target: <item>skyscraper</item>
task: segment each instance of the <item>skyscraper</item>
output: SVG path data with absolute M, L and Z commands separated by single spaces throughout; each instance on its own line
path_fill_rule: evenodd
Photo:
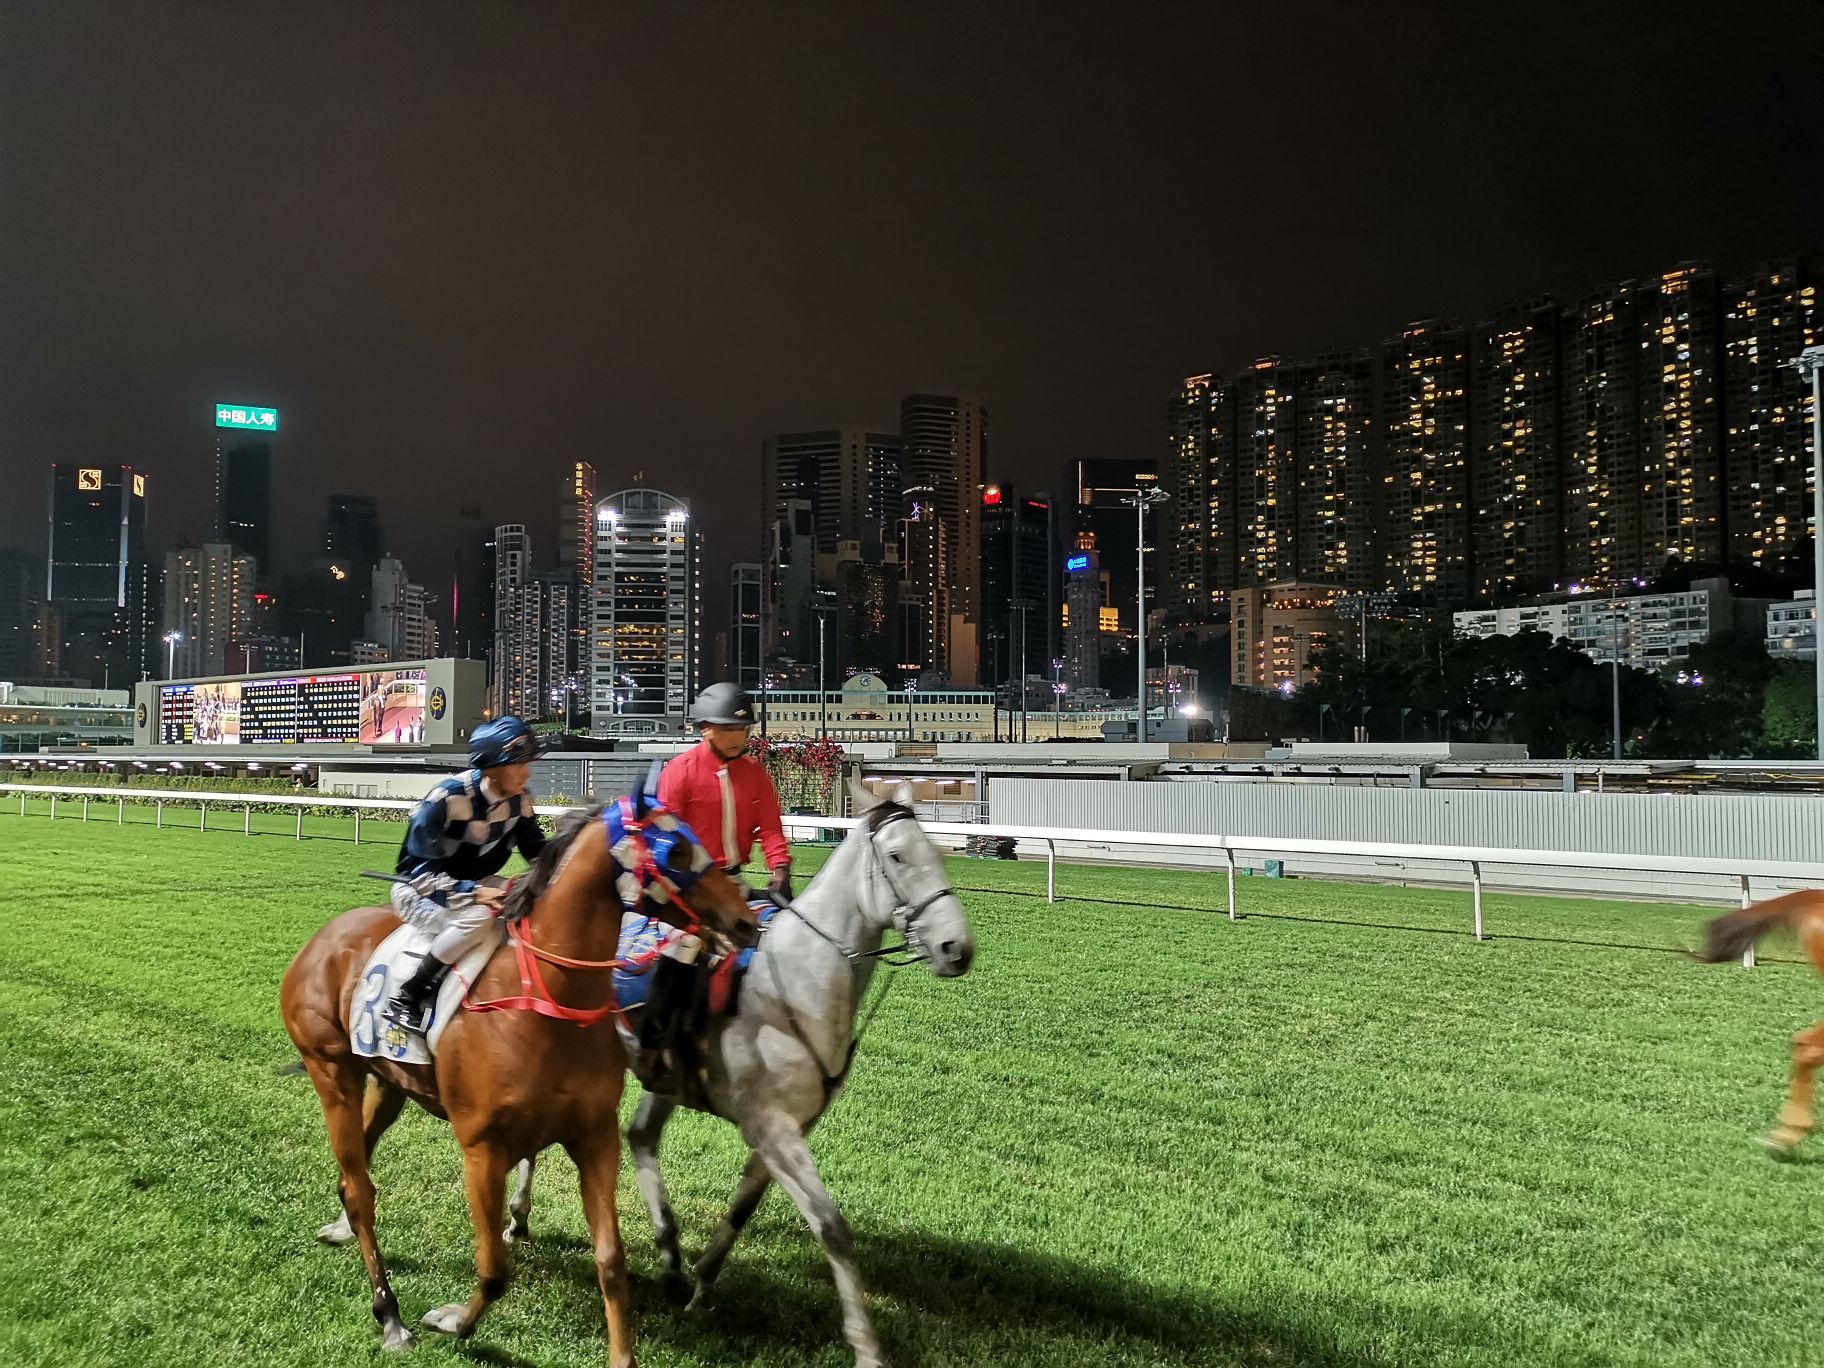
M 460 508 L 452 589 L 453 654 L 463 659 L 487 659 L 493 647 L 495 599 L 495 553 L 494 530 L 479 506 L 465 505 Z
M 1277 356 L 1260 359 L 1238 373 L 1230 384 L 1234 411 L 1229 459 L 1236 476 L 1237 581 L 1241 586 L 1297 577 L 1301 558 L 1299 544 L 1301 494 L 1295 395 L 1298 367 L 1293 363 Z
M 157 609 L 152 601 L 153 575 L 144 543 L 147 478 L 129 466 L 84 466 L 53 464 L 51 471 L 44 598 L 54 629 L 46 663 L 54 673 L 88 679 L 99 688 L 104 682 L 131 683 L 151 666 Z
M 1326 352 L 1298 366 L 1294 394 L 1294 444 L 1299 472 L 1297 498 L 1297 577 L 1362 590 L 1380 587 L 1381 576 L 1375 557 L 1374 416 L 1374 374 L 1371 353 L 1361 350 Z
M 1079 531 L 1065 563 L 1063 629 L 1064 681 L 1072 691 L 1099 687 L 1104 615 L 1111 612 L 1109 578 L 1102 566 L 1094 532 Z
M 803 499 L 811 505 L 818 551 L 830 553 L 844 540 L 875 548 L 892 541 L 899 512 L 901 480 L 901 442 L 898 436 L 853 428 L 777 435 L 762 443 L 761 508 L 763 526 L 769 526 L 792 500 Z
M 743 688 L 756 692 L 760 689 L 763 663 L 762 615 L 763 595 L 763 573 L 761 564 L 737 562 L 731 568 L 730 677 Z
M 979 627 L 982 619 L 980 567 L 972 552 L 980 543 L 980 491 L 984 483 L 987 460 L 987 410 L 977 401 L 950 396 L 913 394 L 901 401 L 901 431 L 905 485 L 930 490 L 929 500 L 944 525 L 947 547 L 959 549 L 951 569 L 947 659 L 950 681 L 965 686 L 977 681 Z
M 428 597 L 425 588 L 410 579 L 403 564 L 395 558 L 383 558 L 372 570 L 371 606 L 366 617 L 366 639 L 386 647 L 387 659 L 395 661 L 425 659 L 436 656 L 439 644 L 437 625 L 428 615 Z
M 167 552 L 165 559 L 163 624 L 166 631 L 182 633 L 173 651 L 166 654 L 174 677 L 217 675 L 230 671 L 230 644 L 255 635 L 254 593 L 257 565 L 252 557 L 239 553 L 228 543 L 211 543 Z M 238 671 L 245 662 L 236 659 L 232 666 Z
M 1550 297 L 1513 302 L 1477 328 L 1473 346 L 1474 414 L 1472 421 L 1475 591 L 1482 599 L 1541 592 L 1563 579 L 1565 517 L 1560 430 L 1559 359 L 1561 310 Z
M 494 637 L 492 694 L 496 712 L 535 717 L 540 716 L 539 697 L 544 646 L 543 598 L 532 575 L 531 541 L 524 524 L 507 524 L 494 528 L 496 559 L 493 587 L 495 633 Z
M 905 490 L 900 535 L 900 555 L 903 571 L 900 623 L 901 663 L 913 673 L 929 672 L 948 677 L 950 669 L 948 625 L 952 612 L 949 532 L 933 489 L 916 485 Z
M 585 589 L 593 582 L 595 539 L 596 471 L 590 463 L 578 461 L 572 464 L 559 512 L 558 566 L 579 586 Z
M 1640 397 L 1642 432 L 1641 477 L 1641 554 L 1646 568 L 1656 571 L 1670 558 L 1713 564 L 1721 561 L 1725 545 L 1721 394 L 1722 336 L 1718 283 L 1713 272 L 1701 263 L 1683 263 L 1642 290 Z
M 1797 258 L 1760 265 L 1727 286 L 1724 299 L 1724 364 L 1723 379 L 1730 558 L 1741 563 L 1765 563 L 1789 555 L 1810 529 L 1813 504 L 1811 477 L 1811 388 L 1789 363 L 1806 347 L 1824 344 L 1824 315 L 1815 278 Z
M 271 556 L 272 488 L 272 436 L 278 428 L 277 410 L 218 404 L 215 410 L 216 456 L 216 539 L 257 560 L 259 576 L 271 578 L 275 569 Z M 372 568 L 370 563 L 361 567 L 363 573 Z
M 1464 599 L 1470 585 L 1469 378 L 1467 336 L 1462 326 L 1431 320 L 1411 324 L 1383 345 L 1382 370 L 1386 568 L 1393 588 L 1450 603 Z
M 656 489 L 637 487 L 616 492 L 599 502 L 596 513 L 596 558 L 591 637 L 591 727 L 598 735 L 637 730 L 664 730 L 685 725 L 698 680 L 700 597 L 698 539 L 686 501 Z
M 1568 310 L 1562 325 L 1560 358 L 1561 432 L 1565 450 L 1564 535 L 1564 571 L 1568 580 L 1601 584 L 1620 582 L 1641 573 L 1641 480 L 1639 374 L 1641 354 L 1637 326 L 1638 289 L 1629 281 L 1600 288 Z
M 13 682 L 43 674 L 47 646 L 44 601 L 45 573 L 43 561 L 24 552 L 0 550 L 0 680 Z
M 984 609 L 984 679 L 996 685 L 1020 680 L 1022 660 L 1027 673 L 1045 674 L 1056 652 L 1061 580 L 1052 500 L 1045 495 L 1025 496 L 1008 484 L 989 484 L 983 492 L 981 559 Z
M 379 564 L 384 552 L 384 542 L 376 498 L 364 495 L 332 494 L 328 499 L 322 530 L 321 552 L 351 570 L 367 575 Z
M 1210 374 L 1187 376 L 1167 406 L 1168 448 L 1165 485 L 1172 501 L 1161 515 L 1171 532 L 1165 569 L 1169 590 L 1166 596 L 1167 610 L 1186 622 L 1208 621 L 1214 605 L 1210 572 L 1213 536 L 1211 526 L 1214 443 L 1218 435 L 1217 409 L 1227 398 L 1221 379 Z

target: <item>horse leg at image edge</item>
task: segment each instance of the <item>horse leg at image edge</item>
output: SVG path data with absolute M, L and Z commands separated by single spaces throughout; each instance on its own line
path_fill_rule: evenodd
M 627 1263 L 620 1233 L 617 1204 L 617 1188 L 620 1166 L 620 1135 L 616 1118 L 610 1113 L 604 1125 L 567 1147 L 578 1170 L 583 1204 L 593 1246 L 608 1335 L 610 1368 L 635 1368 Z
M 507 1208 L 508 1220 L 502 1239 L 508 1244 L 530 1241 L 529 1219 L 532 1195 L 532 1185 L 536 1162 L 536 1155 L 524 1159 L 517 1168 L 516 1186 Z
M 772 1177 L 764 1159 L 756 1152 L 750 1152 L 733 1201 L 695 1267 L 696 1287 L 688 1309 L 697 1310 L 704 1306 L 727 1256 L 768 1190 Z
M 1814 1126 L 1815 1073 L 1824 1063 L 1824 1022 L 1799 1033 L 1794 1037 L 1788 1096 L 1780 1111 L 1776 1128 L 1763 1138 L 1763 1144 L 1778 1156 L 1791 1154 Z

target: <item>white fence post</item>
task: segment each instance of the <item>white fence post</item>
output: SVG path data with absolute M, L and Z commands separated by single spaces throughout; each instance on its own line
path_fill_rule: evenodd
M 202 800 L 199 804 L 199 831 L 206 831 L 207 802 Z
M 1056 893 L 1056 850 L 1055 841 L 1048 838 L 1046 842 L 1047 850 L 1047 897 L 1048 903 L 1055 904 L 1057 900 Z
M 251 806 L 247 804 L 244 808 L 244 835 L 251 836 Z
M 89 813 L 90 797 L 85 794 L 83 798 L 82 820 L 85 824 L 89 819 Z
M 1480 861 L 1471 861 L 1474 913 L 1474 938 L 1479 942 L 1484 941 L 1483 904 L 1483 891 Z
M 1745 908 L 1751 905 L 1750 882 L 1750 876 L 1744 874 L 1740 876 L 1741 906 Z M 1741 962 L 1743 968 L 1750 968 L 1755 967 L 1756 961 L 1755 943 L 1751 940 L 1743 951 Z
M 302 828 L 304 813 L 303 807 L 299 806 L 296 811 L 296 840 L 301 842 L 303 838 Z
M 156 829 L 162 829 L 162 821 L 163 799 L 156 801 L 155 826 Z
M 124 796 L 117 799 L 117 825 L 124 826 Z
M 1236 863 L 1233 849 L 1225 846 L 1222 851 L 1226 863 L 1227 909 L 1228 919 L 1232 921 L 1238 920 L 1236 874 Z
M 359 844 L 361 840 L 361 812 L 359 808 L 354 809 L 354 843 Z
M 54 821 L 56 817 L 57 799 L 57 795 L 53 792 L 50 798 L 50 819 Z

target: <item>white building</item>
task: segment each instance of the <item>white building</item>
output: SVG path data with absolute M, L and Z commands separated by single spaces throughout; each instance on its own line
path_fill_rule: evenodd
M 1800 590 L 1790 602 L 1770 604 L 1767 612 L 1766 645 L 1768 652 L 1776 658 L 1814 661 L 1817 656 L 1816 600 L 1814 590 Z
M 1485 637 L 1537 630 L 1567 642 L 1603 664 L 1617 657 L 1630 667 L 1653 668 L 1684 659 L 1692 649 L 1717 634 L 1732 631 L 1755 637 L 1763 635 L 1766 602 L 1735 598 L 1724 579 L 1696 581 L 1690 591 L 1610 596 L 1598 591 L 1546 603 L 1454 613 L 1453 622 L 1458 636 Z
M 691 524 L 688 502 L 653 488 L 635 487 L 607 496 L 596 505 L 596 555 L 590 619 L 590 714 L 593 734 L 651 733 L 684 729 L 698 680 L 700 603 L 698 556 L 700 535 Z
M 371 604 L 366 623 L 366 638 L 369 643 L 378 643 L 386 651 L 381 660 L 422 660 L 436 657 L 440 643 L 436 625 L 427 615 L 427 595 L 424 587 L 410 580 L 402 563 L 396 559 L 384 558 L 373 568 Z
M 163 631 L 181 633 L 180 639 L 167 645 L 168 677 L 178 678 L 226 674 L 230 642 L 252 635 L 256 631 L 253 613 L 257 563 L 251 555 L 237 555 L 227 543 L 209 543 L 202 546 L 167 552 L 165 560 Z

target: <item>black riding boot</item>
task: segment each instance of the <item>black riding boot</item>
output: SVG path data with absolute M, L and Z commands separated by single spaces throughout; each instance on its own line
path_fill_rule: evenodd
M 408 1030 L 422 1034 L 425 1026 L 424 1018 L 434 1000 L 437 989 L 450 967 L 426 952 L 419 961 L 413 975 L 398 987 L 382 1014 L 384 1018 Z
M 671 1043 L 677 1027 L 688 1009 L 691 989 L 694 983 L 694 967 L 662 955 L 653 968 L 654 981 L 642 1012 L 637 1038 L 640 1049 L 660 1053 Z

